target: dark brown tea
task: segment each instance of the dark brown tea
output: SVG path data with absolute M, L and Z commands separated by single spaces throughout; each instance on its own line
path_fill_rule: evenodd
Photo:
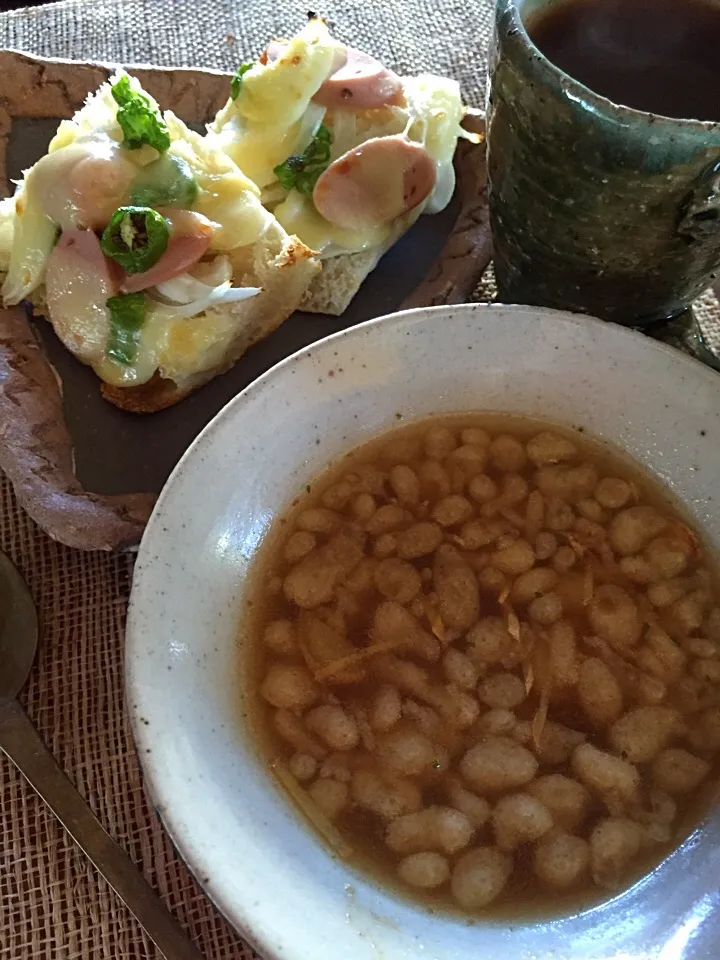
M 565 0 L 535 14 L 526 24 L 530 37 L 545 56 L 565 72 L 597 93 L 621 105 L 668 117 L 720 121 L 720 3 L 709 0 Z

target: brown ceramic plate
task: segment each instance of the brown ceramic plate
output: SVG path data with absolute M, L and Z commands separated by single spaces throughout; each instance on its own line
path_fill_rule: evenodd
M 233 369 L 167 411 L 141 416 L 123 412 L 101 399 L 98 377 L 63 348 L 44 319 L 32 319 L 23 308 L 0 311 L 0 467 L 8 475 L 23 506 L 51 537 L 79 549 L 118 549 L 138 543 L 156 496 L 178 460 L 197 434 L 230 399 L 275 363 L 304 346 L 338 330 L 405 307 L 462 302 L 468 297 L 491 258 L 485 189 L 484 148 L 462 142 L 455 157 L 459 183 L 453 203 L 440 215 L 422 218 L 382 260 L 341 318 L 297 313 L 270 336 L 252 348 Z M 0 50 L 0 187 L 6 196 L 12 188 L 9 182 L 43 155 L 60 119 L 69 117 L 112 71 L 106 66 L 40 59 Z M 215 72 L 180 69 L 130 68 L 163 109 L 171 109 L 195 128 L 211 119 L 227 97 L 228 76 Z M 469 118 L 470 126 L 482 131 L 482 120 Z

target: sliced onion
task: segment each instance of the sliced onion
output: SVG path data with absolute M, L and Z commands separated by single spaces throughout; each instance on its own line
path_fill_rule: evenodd
M 453 163 L 449 161 L 435 163 L 437 174 L 435 185 L 422 212 L 429 214 L 438 213 L 445 209 L 450 202 L 454 193 L 456 181 Z
M 167 319 L 175 318 L 179 319 L 192 317 L 211 307 L 245 300 L 256 296 L 262 292 L 262 287 L 232 287 L 232 282 L 228 281 L 212 288 L 201 284 L 206 292 L 204 296 L 185 304 L 165 304 L 157 302 L 153 304 L 152 308 L 155 315 Z
M 332 142 L 332 159 L 335 159 L 352 149 L 358 145 L 358 135 L 356 117 L 353 111 L 349 110 L 339 110 L 333 115 Z
M 228 257 L 224 256 L 219 256 L 210 261 L 197 263 L 187 271 L 172 279 L 156 285 L 152 291 L 161 301 L 171 304 L 186 304 L 207 296 L 211 289 L 219 286 L 230 281 L 232 277 L 232 267 Z
M 324 119 L 326 112 L 326 108 L 318 104 L 310 102 L 301 119 L 294 149 L 294 153 L 302 153 L 310 143 L 317 132 Z
M 19 201 L 24 208 L 23 213 L 15 218 L 12 247 L 6 276 L 2 289 L 2 296 L 6 306 L 17 304 L 31 294 L 43 280 L 45 266 L 56 241 L 56 226 L 45 213 L 32 192 L 28 193 L 24 184 L 17 191 L 14 200 Z

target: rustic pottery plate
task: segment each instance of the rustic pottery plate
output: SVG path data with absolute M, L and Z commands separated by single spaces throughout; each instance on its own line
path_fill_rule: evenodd
M 268 368 L 296 350 L 335 331 L 404 306 L 456 303 L 466 300 L 490 259 L 490 246 L 486 210 L 484 148 L 462 143 L 457 153 L 458 187 L 454 201 L 443 214 L 423 218 L 383 259 L 341 318 L 299 313 L 248 352 L 232 370 L 169 410 L 143 417 L 123 412 L 101 399 L 97 377 L 64 349 L 44 319 L 31 319 L 22 308 L 0 311 L 0 468 L 7 473 L 23 506 L 50 536 L 75 548 L 113 550 L 138 543 L 156 496 L 170 472 L 195 436 L 232 397 Z M 113 70 L 106 65 L 37 59 L 14 52 L 0 50 L 0 191 L 7 196 L 15 179 L 44 153 L 60 119 L 70 117 L 85 99 Z M 227 98 L 229 76 L 208 70 L 129 68 L 164 109 L 170 109 L 200 130 Z M 482 130 L 482 120 L 468 118 L 475 130 Z

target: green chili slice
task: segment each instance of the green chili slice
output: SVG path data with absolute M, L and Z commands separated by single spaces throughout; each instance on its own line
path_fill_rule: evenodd
M 121 364 L 126 365 L 132 364 L 136 356 L 141 333 L 146 319 L 146 299 L 143 292 L 113 296 L 107 300 L 106 305 L 109 313 L 110 327 L 106 350 L 106 355 Z
M 171 206 L 189 209 L 196 200 L 198 193 L 198 186 L 189 164 L 183 159 L 172 154 L 165 154 L 146 166 L 138 174 L 131 185 L 130 203 L 135 206 L 148 207 Z
M 101 248 L 105 254 L 115 260 L 129 273 L 141 273 L 147 270 L 157 262 L 167 248 L 170 230 L 167 220 L 150 207 L 136 206 L 126 206 L 116 210 L 101 237 Z
M 230 89 L 230 95 L 232 100 L 235 101 L 240 93 L 242 83 L 242 79 L 245 73 L 249 71 L 255 64 L 252 62 L 246 62 L 239 66 L 231 80 Z
M 332 135 L 330 131 L 325 125 L 321 124 L 311 142 L 302 154 L 291 156 L 283 163 L 274 168 L 274 173 L 283 187 L 288 190 L 294 188 L 306 196 L 312 195 L 316 182 L 330 163 L 330 150 L 332 142 Z

